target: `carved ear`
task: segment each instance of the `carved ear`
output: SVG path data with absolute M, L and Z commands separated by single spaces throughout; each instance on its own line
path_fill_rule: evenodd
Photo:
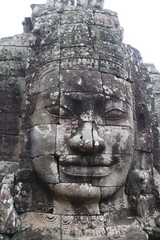
M 141 132 L 147 130 L 147 129 L 149 125 L 149 115 L 147 107 L 145 104 L 139 104 L 136 112 L 137 120 L 137 128 L 138 132 Z

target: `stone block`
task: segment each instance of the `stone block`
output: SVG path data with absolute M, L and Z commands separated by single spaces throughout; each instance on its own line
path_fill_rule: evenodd
M 134 240 L 134 239 L 138 240 L 142 239 L 143 240 L 148 240 L 148 234 L 147 234 L 142 230 L 141 229 L 139 223 L 136 221 L 131 222 L 133 223 L 127 224 L 119 225 L 106 227 L 107 235 L 108 239 L 115 240 L 113 239 L 124 240 Z
M 88 26 L 85 24 L 72 24 L 74 23 L 66 25 L 61 25 L 61 37 L 60 35 L 61 43 L 60 41 L 62 49 L 63 48 L 65 47 L 88 46 L 92 45 L 92 40 L 90 36 L 89 29 L 88 31 Z M 68 34 L 69 33 L 71 34 Z
M 104 169 L 104 175 L 100 175 L 99 179 L 98 177 L 97 179 L 96 176 L 92 175 L 94 176 L 92 179 L 92 185 L 95 186 L 104 187 L 108 187 L 108 191 L 106 192 L 110 191 L 114 190 L 114 192 L 117 188 L 121 188 L 124 185 L 127 178 L 128 170 L 130 166 L 131 160 L 131 156 L 123 155 L 117 155 L 118 162 L 113 165 L 110 167 L 106 168 L 106 172 Z M 101 168 L 103 169 L 103 165 Z
M 60 55 L 60 44 L 61 43 L 57 42 L 51 45 L 45 45 L 37 46 L 33 40 L 32 45 L 32 50 L 33 50 L 30 55 L 29 58 L 30 69 L 34 71 L 34 68 L 38 68 L 39 64 L 42 65 L 45 63 L 55 61 L 58 65 L 61 56 Z
M 104 57 L 100 59 L 100 63 L 98 64 L 100 64 L 99 71 L 102 72 L 109 74 L 114 75 L 125 80 L 128 79 L 129 75 L 128 77 L 128 72 L 127 68 L 123 65 L 124 66 L 119 65 L 116 60 L 114 62 L 109 60 Z
M 76 14 L 75 11 L 64 11 L 62 15 L 61 16 L 61 24 L 78 24 L 76 23 L 94 24 L 94 20 L 93 13 L 91 10 L 86 11 L 76 8 L 78 9 L 74 9 L 76 10 Z
M 28 229 L 26 230 L 20 231 L 16 233 L 12 239 L 13 240 L 22 240 L 20 239 L 26 240 L 30 239 L 39 240 L 62 240 L 58 237 L 52 236 L 53 235 L 49 233 L 45 234 L 42 234 L 40 230 L 36 230 Z
M 99 60 L 98 58 L 82 57 L 78 57 L 80 58 L 75 58 L 71 59 L 73 58 L 67 59 L 67 58 L 65 59 L 63 58 L 60 65 L 61 69 L 68 70 L 66 69 L 71 70 L 86 70 L 84 69 L 91 70 L 99 70 Z
M 132 137 L 133 130 L 128 126 L 123 126 L 123 123 L 122 126 L 118 126 L 118 123 L 117 126 L 108 126 L 97 126 L 97 131 L 99 135 L 103 140 L 104 138 L 106 148 L 104 149 L 103 154 L 115 154 L 120 155 L 118 154 L 132 155 L 132 151 L 133 135 Z M 117 139 L 117 136 L 118 134 L 121 139 L 121 141 Z M 125 146 L 126 142 L 128 147 L 126 148 Z
M 28 182 L 29 183 L 25 182 L 17 182 L 17 184 L 15 186 L 15 191 L 14 202 L 15 208 L 17 212 L 18 214 L 19 212 L 19 214 L 24 212 L 31 211 L 32 209 L 32 184 Z
M 123 36 L 123 32 L 122 28 L 109 28 L 105 27 L 91 26 L 90 29 L 93 43 L 100 46 L 104 45 L 104 43 L 109 43 L 107 42 L 114 44 L 120 45 L 122 42 Z
M 0 134 L 11 134 L 18 135 L 20 127 L 20 114 L 15 111 L 1 111 L 0 118 Z
M 19 92 L 17 91 L 16 93 L 13 89 L 10 91 L 7 90 L 1 91 L 0 100 L 0 109 L 2 110 L 13 109 L 11 110 L 15 109 L 17 110 L 19 109 L 20 111 L 21 107 L 21 96 Z
M 37 112 L 36 111 L 30 116 L 26 117 L 26 121 L 25 123 L 28 129 L 32 128 L 36 126 L 45 124 L 49 124 L 53 125 L 54 124 L 58 124 L 59 122 L 59 106 L 54 106 L 50 105 L 52 106 L 47 106 L 46 109 L 44 108 L 41 110 Z
M 100 188 L 96 187 L 92 187 L 92 185 L 91 184 L 84 183 L 61 183 L 54 186 L 54 194 L 55 198 L 54 203 L 54 214 L 62 215 L 66 215 L 70 216 L 79 214 L 84 215 L 88 215 L 99 214 L 99 210 L 100 192 Z
M 75 4 L 75 0 L 55 0 L 55 7 L 68 6 L 66 5 L 70 6 L 74 6 Z
M 62 61 L 66 59 L 66 60 L 68 59 L 72 60 L 73 59 L 79 59 L 79 58 L 81 59 L 86 58 L 90 59 L 90 61 L 94 59 L 99 59 L 99 55 L 96 51 L 95 53 L 93 46 L 80 46 L 76 47 L 66 47 L 61 49 L 61 57 Z M 77 70 L 79 70 L 78 68 Z
M 0 150 L 0 160 L 3 161 L 18 161 L 19 159 L 19 155 L 21 151 L 20 142 L 21 142 L 21 138 L 19 136 L 9 135 L 0 135 L 0 143 L 1 141 Z
M 104 91 L 106 95 L 112 96 L 117 98 L 127 103 L 132 106 L 133 104 L 131 83 L 124 80 L 125 79 L 118 78 L 114 75 L 109 74 L 105 73 L 102 73 L 102 82 Z
M 72 130 L 73 131 L 75 131 L 76 128 L 77 130 L 77 120 L 67 119 L 62 120 L 61 118 L 61 122 L 64 124 L 57 125 L 57 133 L 56 144 L 57 142 L 56 147 L 56 152 L 58 155 L 62 155 L 67 154 L 65 155 L 71 154 L 71 151 L 68 145 L 68 141 L 67 143 L 66 138 L 69 139 L 71 135 Z
M 116 14 L 114 15 L 108 10 L 104 11 L 106 12 L 95 12 L 94 15 L 94 19 L 95 25 L 99 26 L 103 26 L 111 28 L 119 28 L 120 24 L 119 26 L 119 21 Z
M 32 186 L 32 211 L 42 213 L 53 213 L 53 203 L 54 205 L 53 196 L 53 188 L 52 186 L 47 184 L 43 181 L 38 178 L 37 177 L 37 181 L 34 182 Z
M 154 195 L 150 194 L 146 195 L 140 195 L 136 197 L 137 205 L 137 215 L 143 218 L 145 218 L 149 216 L 153 215 L 155 207 L 156 207 L 156 200 Z
M 28 158 L 25 158 L 21 157 L 19 161 L 19 167 L 18 172 L 16 176 L 17 183 L 18 182 L 26 182 L 30 183 L 33 182 L 35 178 L 34 175 L 35 174 L 33 170 L 33 166 L 32 159 Z
M 93 8 L 100 10 L 104 9 L 103 8 L 104 2 L 104 0 L 90 0 L 92 1 L 88 1 L 88 7 L 92 9 Z
M 99 216 L 94 215 L 90 216 L 82 216 L 79 215 L 75 216 L 62 216 L 62 238 L 63 240 L 80 239 L 88 239 L 86 240 L 99 239 L 97 240 L 107 239 L 106 236 L 106 232 L 104 228 L 104 220 L 103 216 L 99 215 Z
M 19 217 L 16 212 L 14 206 L 14 200 L 12 195 L 14 180 L 14 174 L 12 174 L 4 177 L 4 179 L 2 180 L 0 192 L 0 204 L 1 208 L 0 223 L 0 233 L 5 234 L 12 234 L 16 232 L 20 229 L 20 222 Z
M 131 171 L 128 177 L 126 187 L 126 192 L 128 195 L 132 195 L 132 194 L 136 195 L 145 194 L 150 194 L 154 193 L 154 189 L 153 176 L 152 170 L 146 170 L 136 169 L 132 171 Z
M 46 24 L 46 19 L 44 15 L 42 18 L 37 18 L 36 21 L 34 25 L 33 31 L 32 31 L 34 35 L 32 37 L 31 42 L 31 46 L 33 50 L 39 46 L 54 45 L 52 46 L 56 45 L 56 43 L 60 44 L 60 32 L 59 17 L 61 17 L 57 14 L 54 14 L 52 18 L 52 15 L 48 15 L 47 21 L 49 21 Z M 47 26 L 49 27 L 46 27 Z
M 53 89 L 48 89 L 48 90 L 38 94 L 30 96 L 28 99 L 28 103 L 26 111 L 26 116 L 24 121 L 28 128 L 34 127 L 36 125 L 47 124 L 51 124 L 58 123 L 59 121 L 59 104 L 60 106 L 59 90 L 55 88 L 51 88 Z
M 15 173 L 14 174 L 16 175 L 18 171 L 18 162 L 12 162 L 4 161 L 0 161 L 0 181 L 7 175 Z
M 45 155 L 43 156 L 35 157 L 33 160 L 33 165 L 36 171 L 40 178 L 44 180 L 47 184 L 54 184 L 59 182 L 58 164 L 58 163 L 53 156 L 49 155 Z
M 90 71 L 84 70 L 78 71 L 68 71 L 70 70 L 64 71 L 65 70 L 61 71 L 60 87 L 60 91 L 65 92 L 71 92 L 75 91 L 80 92 L 85 92 L 102 93 L 103 89 L 102 90 L 102 85 L 101 74 L 97 71 Z
M 45 31 L 52 29 L 56 29 L 55 28 L 56 23 L 57 25 L 61 23 L 60 22 L 61 15 L 57 9 L 48 9 L 43 7 L 45 6 L 37 4 L 39 5 L 35 6 L 37 5 L 32 5 L 33 12 L 32 15 L 33 19 L 32 19 L 34 23 L 34 30 L 38 28 L 38 27 Z M 47 16 L 46 18 L 46 14 L 47 12 Z
M 11 60 L 13 61 L 0 61 L 0 76 L 9 76 L 24 77 L 25 75 L 25 65 L 23 61 L 15 61 Z
M 47 213 L 40 213 L 30 212 L 21 215 L 22 227 L 23 231 L 27 233 L 27 229 L 30 229 L 32 233 L 31 237 L 32 236 L 36 236 L 34 235 L 37 231 L 39 234 L 39 236 L 41 240 L 53 240 L 51 239 L 59 240 L 61 239 L 60 224 L 60 218 L 59 216 Z M 20 238 L 16 238 L 16 240 L 19 240 L 23 238 L 18 237 Z M 25 240 L 29 239 L 27 238 L 25 238 Z M 21 233 L 17 234 L 20 235 L 20 234 Z
M 56 134 L 56 125 L 52 124 L 41 124 L 43 125 L 38 125 L 28 130 L 27 136 L 26 150 L 26 154 L 31 157 L 36 157 L 42 155 L 54 154 L 55 152 Z
M 57 62 L 55 61 L 56 62 L 52 61 L 54 62 L 44 65 L 43 65 L 37 73 L 32 76 L 32 83 L 31 81 L 30 83 L 30 78 L 31 76 L 28 75 L 27 79 L 28 93 L 30 94 L 34 94 L 42 92 L 49 89 L 58 88 L 59 84 L 59 70 L 56 69 Z
M 11 76 L 13 77 L 5 76 L 1 76 L 0 87 L 1 90 L 0 91 L 1 92 L 0 97 L 0 109 L 3 110 L 9 110 L 13 111 L 14 108 L 15 112 L 20 112 L 20 110 L 24 110 L 25 92 L 25 79 L 22 77 L 17 77 Z
M 149 130 L 144 131 L 146 130 L 142 131 L 138 131 L 138 133 L 135 129 L 135 149 L 139 151 L 147 152 L 151 152 L 152 145 L 151 136 L 151 132 L 147 131 Z
M 30 182 L 24 181 L 23 182 L 17 181 L 16 183 L 15 190 L 15 194 L 14 198 L 15 206 L 16 211 L 20 214 L 27 212 L 31 212 L 48 213 L 52 213 L 53 211 L 53 193 L 49 187 L 48 185 L 38 178 L 36 178 L 35 177 L 34 182 Z

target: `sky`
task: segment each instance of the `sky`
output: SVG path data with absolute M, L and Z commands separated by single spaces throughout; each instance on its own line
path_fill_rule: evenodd
M 124 42 L 131 45 L 139 50 L 143 58 L 144 62 L 154 63 L 157 69 L 160 71 L 160 8 L 160 0 L 105 0 L 105 8 L 112 10 L 118 13 L 119 18 L 121 26 L 124 28 Z M 11 36 L 22 33 L 22 22 L 25 17 L 31 17 L 31 12 L 30 5 L 35 3 L 36 4 L 42 4 L 46 3 L 46 0 L 5 0 L 3 1 L 1 0 L 0 15 L 0 38 Z

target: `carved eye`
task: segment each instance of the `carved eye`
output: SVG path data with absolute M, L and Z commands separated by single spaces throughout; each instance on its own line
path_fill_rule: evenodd
M 121 110 L 117 109 L 114 109 L 107 111 L 105 114 L 107 120 L 111 120 L 112 121 L 122 119 L 120 118 L 124 117 L 125 112 Z
M 75 117 L 71 110 L 66 107 L 62 107 L 61 105 L 60 116 L 60 117 L 65 118 L 71 118 Z
M 52 106 L 45 107 L 44 110 L 48 113 L 54 116 L 59 116 L 59 106 L 58 105 L 54 106 L 50 105 Z

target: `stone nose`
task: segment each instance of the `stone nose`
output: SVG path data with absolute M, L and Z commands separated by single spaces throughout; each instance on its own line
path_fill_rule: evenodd
M 105 147 L 104 141 L 103 139 L 99 137 L 97 130 L 95 128 L 94 124 L 91 122 L 87 122 L 83 123 L 80 129 L 74 136 L 70 138 L 69 143 L 71 148 L 75 151 L 86 154 L 90 154 L 99 153 L 103 151 Z

